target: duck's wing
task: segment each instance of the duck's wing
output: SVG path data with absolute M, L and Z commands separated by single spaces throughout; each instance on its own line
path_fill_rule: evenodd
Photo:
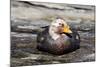
M 47 33 L 48 35 L 49 26 L 45 26 L 47 27 L 40 27 L 45 29 L 44 30 L 38 33 L 37 36 L 37 42 L 39 43 L 43 42 L 46 38 Z
M 80 36 L 77 30 L 73 29 L 71 29 L 72 33 L 68 34 L 70 33 L 64 33 L 70 38 L 71 44 L 74 46 L 70 47 L 74 49 L 75 48 L 76 49 L 80 47 Z
M 48 45 L 49 45 L 47 41 L 48 35 L 49 25 L 48 27 L 44 27 L 46 28 L 42 31 L 38 33 L 37 38 L 37 49 L 43 51 L 49 51 L 49 49 Z
M 73 30 L 72 28 L 72 32 L 74 32 L 70 35 L 72 35 L 71 42 L 73 46 L 71 47 L 74 48 L 73 50 L 79 49 L 80 47 L 80 36 L 77 30 Z
M 73 33 L 71 34 L 73 38 L 74 39 L 78 41 L 79 43 L 80 41 L 80 36 L 77 30 L 75 30 L 71 29 Z
M 78 32 L 77 31 L 77 30 L 70 29 L 72 30 L 72 33 L 70 34 L 66 34 L 69 38 L 70 36 L 70 42 L 71 44 L 69 48 L 66 48 L 64 52 L 71 52 L 76 50 L 80 48 L 80 36 Z

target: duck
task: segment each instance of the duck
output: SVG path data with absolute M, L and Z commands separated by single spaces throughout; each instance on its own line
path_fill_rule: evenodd
M 37 49 L 40 51 L 42 51 L 57 55 L 60 55 L 74 51 L 80 48 L 80 37 L 77 31 L 71 28 L 70 27 L 65 21 L 65 20 L 61 18 L 57 18 L 51 22 L 50 26 L 41 27 L 45 29 L 44 30 L 38 33 L 37 38 Z

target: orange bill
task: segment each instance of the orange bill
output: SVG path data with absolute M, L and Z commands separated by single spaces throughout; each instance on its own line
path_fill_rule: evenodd
M 63 32 L 66 33 L 72 33 L 72 32 L 69 28 L 69 26 L 64 26 Z

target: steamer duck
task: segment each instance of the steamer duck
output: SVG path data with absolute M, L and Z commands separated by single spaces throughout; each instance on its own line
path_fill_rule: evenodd
M 45 30 L 39 33 L 38 32 L 37 41 L 37 49 L 43 51 L 47 52 L 52 54 L 59 55 L 73 51 L 80 48 L 80 37 L 77 31 L 70 28 L 68 24 L 62 19 L 60 18 L 58 18 L 52 22 L 50 26 L 43 27 L 45 28 Z

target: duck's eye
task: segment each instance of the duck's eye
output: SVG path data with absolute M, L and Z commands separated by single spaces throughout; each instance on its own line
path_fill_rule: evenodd
M 64 27 L 64 24 L 62 24 L 62 27 Z
M 59 25 L 63 27 L 64 25 L 65 24 L 59 23 Z

